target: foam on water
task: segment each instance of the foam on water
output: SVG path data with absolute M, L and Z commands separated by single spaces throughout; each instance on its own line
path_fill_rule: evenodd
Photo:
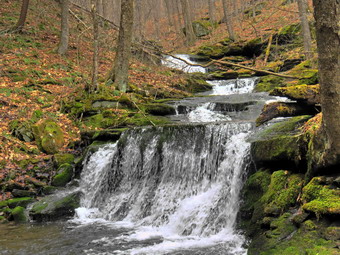
M 201 106 L 198 107 L 194 110 L 188 113 L 188 119 L 190 122 L 197 123 L 205 123 L 223 121 L 229 121 L 232 119 L 227 115 L 226 115 L 213 111 L 213 107 L 214 108 L 212 103 L 206 103 Z

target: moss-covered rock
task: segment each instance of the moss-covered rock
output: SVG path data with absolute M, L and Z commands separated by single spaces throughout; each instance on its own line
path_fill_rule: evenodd
M 299 102 L 304 103 L 308 105 L 315 105 L 320 103 L 320 86 L 318 85 L 300 85 L 296 86 L 292 86 L 281 88 L 277 88 L 273 90 L 269 95 L 286 97 L 290 99 L 295 100 Z
M 13 218 L 16 223 L 23 223 L 28 221 L 28 219 L 25 213 L 25 208 L 24 208 L 20 206 L 17 206 L 19 207 L 15 207 L 12 211 L 12 214 Z
M 61 129 L 58 125 L 57 123 L 50 119 L 40 121 L 39 122 L 32 126 L 33 133 L 38 146 L 40 150 L 49 154 L 53 154 L 58 153 L 61 148 L 63 147 L 65 142 L 63 133 Z
M 48 196 L 44 198 L 38 202 L 34 203 L 32 207 L 29 212 L 29 214 L 33 220 L 40 221 L 45 221 L 61 219 L 65 219 L 74 215 L 75 209 L 79 207 L 80 198 L 80 194 L 78 191 L 77 193 L 69 194 L 65 196 L 55 195 Z
M 53 157 L 53 161 L 56 168 L 58 168 L 62 165 L 67 163 L 68 164 L 73 164 L 75 158 L 73 154 L 66 153 L 62 153 L 60 154 L 55 154 Z
M 67 183 L 70 182 L 73 176 L 73 166 L 67 163 L 66 163 L 62 165 L 58 168 L 57 175 L 55 175 L 52 181 L 52 185 L 58 187 L 62 187 L 66 186 Z
M 301 26 L 300 23 L 296 23 L 298 24 L 290 24 L 283 27 L 282 27 L 276 35 L 274 35 L 274 41 L 278 40 L 277 41 L 278 43 L 282 45 L 293 43 L 295 42 L 296 43 L 301 42 L 300 35 L 301 30 Z
M 156 103 L 158 104 L 152 103 L 154 104 L 144 104 L 143 106 L 146 112 L 153 115 L 160 116 L 171 115 L 176 113 L 175 109 L 172 106 L 164 104 Z
M 286 86 L 286 83 L 285 83 L 283 78 L 277 76 L 271 75 L 267 75 L 269 76 L 265 76 L 261 77 L 259 81 L 256 85 L 254 89 L 255 92 L 269 92 L 276 88 Z
M 268 121 L 274 118 L 281 117 L 289 117 L 301 115 L 306 114 L 312 114 L 316 110 L 303 107 L 296 103 L 274 102 L 267 104 L 264 106 L 260 115 L 257 119 L 256 121 L 256 125 L 259 126 Z
M 216 71 L 211 73 L 206 77 L 210 80 L 224 80 L 235 79 L 239 77 L 239 72 L 231 70 L 227 71 Z
M 340 215 L 340 189 L 333 189 L 328 185 L 322 185 L 322 178 L 318 177 L 315 177 L 303 188 L 302 199 L 305 203 L 302 208 L 307 211 L 313 212 L 319 217 L 322 215 Z
M 251 151 L 253 159 L 257 164 L 269 164 L 274 162 L 278 163 L 279 162 L 285 164 L 292 164 L 297 166 L 301 163 L 301 159 L 305 156 L 304 154 L 306 150 L 306 145 L 302 138 L 302 135 L 298 128 L 310 118 L 310 116 L 298 116 L 279 123 L 273 125 L 259 133 L 251 145 Z
M 199 20 L 192 22 L 193 29 L 196 36 L 197 37 L 203 37 L 209 35 L 211 32 L 216 26 L 217 25 L 213 23 L 208 20 Z
M 13 209 L 14 208 L 19 206 L 22 207 L 28 207 L 26 206 L 36 201 L 37 200 L 31 197 L 22 197 L 20 198 L 16 198 L 10 199 L 6 201 L 4 201 L 8 207 Z
M 206 81 L 201 75 L 197 74 L 194 74 L 187 77 L 185 88 L 186 86 L 186 90 L 192 92 L 190 93 L 195 93 L 208 91 L 212 89 L 212 85 L 211 85 L 208 83 Z

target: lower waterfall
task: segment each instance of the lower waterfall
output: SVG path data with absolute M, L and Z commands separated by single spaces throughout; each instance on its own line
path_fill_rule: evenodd
M 183 125 L 134 129 L 125 132 L 117 143 L 103 146 L 93 153 L 89 153 L 84 163 L 80 184 L 80 188 L 84 194 L 81 201 L 81 208 L 77 209 L 77 217 L 76 221 L 85 223 L 102 222 L 110 223 L 116 226 L 131 228 L 129 233 L 111 239 L 107 237 L 94 241 L 106 246 L 114 243 L 153 240 L 152 244 L 137 246 L 130 249 L 113 251 L 105 254 L 171 254 L 175 251 L 191 250 L 188 254 L 207 254 L 194 252 L 196 248 L 211 247 L 216 250 L 213 254 L 246 254 L 246 250 L 241 247 L 245 239 L 235 231 L 235 225 L 239 204 L 239 197 L 247 167 L 250 161 L 249 156 L 249 145 L 246 141 L 247 136 L 252 127 L 251 123 L 231 123 L 225 123 L 198 125 Z

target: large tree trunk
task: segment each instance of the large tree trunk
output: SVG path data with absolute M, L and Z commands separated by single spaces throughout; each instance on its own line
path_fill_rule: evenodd
M 67 54 L 66 53 L 68 49 L 69 39 L 69 13 L 70 1 L 68 0 L 62 0 L 61 5 L 61 30 L 60 41 L 58 49 L 58 53 L 61 55 Z
M 194 44 L 196 39 L 193 28 L 192 23 L 191 9 L 190 4 L 188 0 L 181 0 L 181 2 L 183 13 L 184 20 L 185 24 L 186 40 L 187 46 L 190 46 Z
M 119 90 L 126 93 L 128 82 L 128 76 L 129 60 L 131 55 L 132 35 L 133 30 L 134 10 L 134 0 L 121 0 L 121 14 L 119 35 L 114 67 L 114 75 L 111 76 L 111 78 L 115 83 Z
M 304 44 L 304 48 L 306 59 L 310 59 L 313 57 L 313 53 L 311 48 L 312 46 L 312 41 L 310 29 L 308 21 L 307 14 L 308 8 L 306 0 L 298 0 L 298 6 L 301 23 L 302 29 L 303 40 Z
M 19 19 L 17 23 L 13 29 L 13 31 L 20 32 L 22 32 L 23 27 L 24 27 L 27 15 L 29 4 L 29 0 L 23 0 L 22 3 L 20 15 Z
M 321 92 L 321 97 L 323 117 L 323 127 L 327 136 L 329 144 L 330 161 L 335 160 L 330 163 L 339 163 L 340 157 L 340 76 L 340 0 L 313 0 L 314 8 L 314 13 L 316 21 L 316 31 L 319 61 L 319 72 Z
M 231 40 L 235 40 L 235 36 L 232 23 L 228 7 L 227 0 L 222 0 L 223 6 L 224 18 L 226 23 L 229 36 L 229 37 Z

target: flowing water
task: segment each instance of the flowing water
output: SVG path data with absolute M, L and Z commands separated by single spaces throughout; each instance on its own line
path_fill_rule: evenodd
M 265 102 L 271 98 L 263 94 L 251 93 L 257 78 L 250 78 L 227 81 L 211 81 L 214 90 L 204 94 L 209 96 L 189 98 L 173 103 L 177 110 L 177 114 L 169 117 L 178 124 L 172 126 L 137 128 L 125 132 L 117 143 L 106 145 L 87 155 L 81 175 L 79 190 L 83 193 L 81 200 L 81 207 L 76 210 L 76 216 L 68 222 L 41 224 L 8 225 L 0 226 L 0 254 L 154 254 L 201 254 L 242 255 L 247 253 L 244 245 L 246 241 L 242 234 L 237 232 L 235 226 L 240 200 L 239 195 L 250 163 L 248 138 L 254 126 L 254 121 Z M 193 71 L 177 60 L 175 67 L 189 71 Z

